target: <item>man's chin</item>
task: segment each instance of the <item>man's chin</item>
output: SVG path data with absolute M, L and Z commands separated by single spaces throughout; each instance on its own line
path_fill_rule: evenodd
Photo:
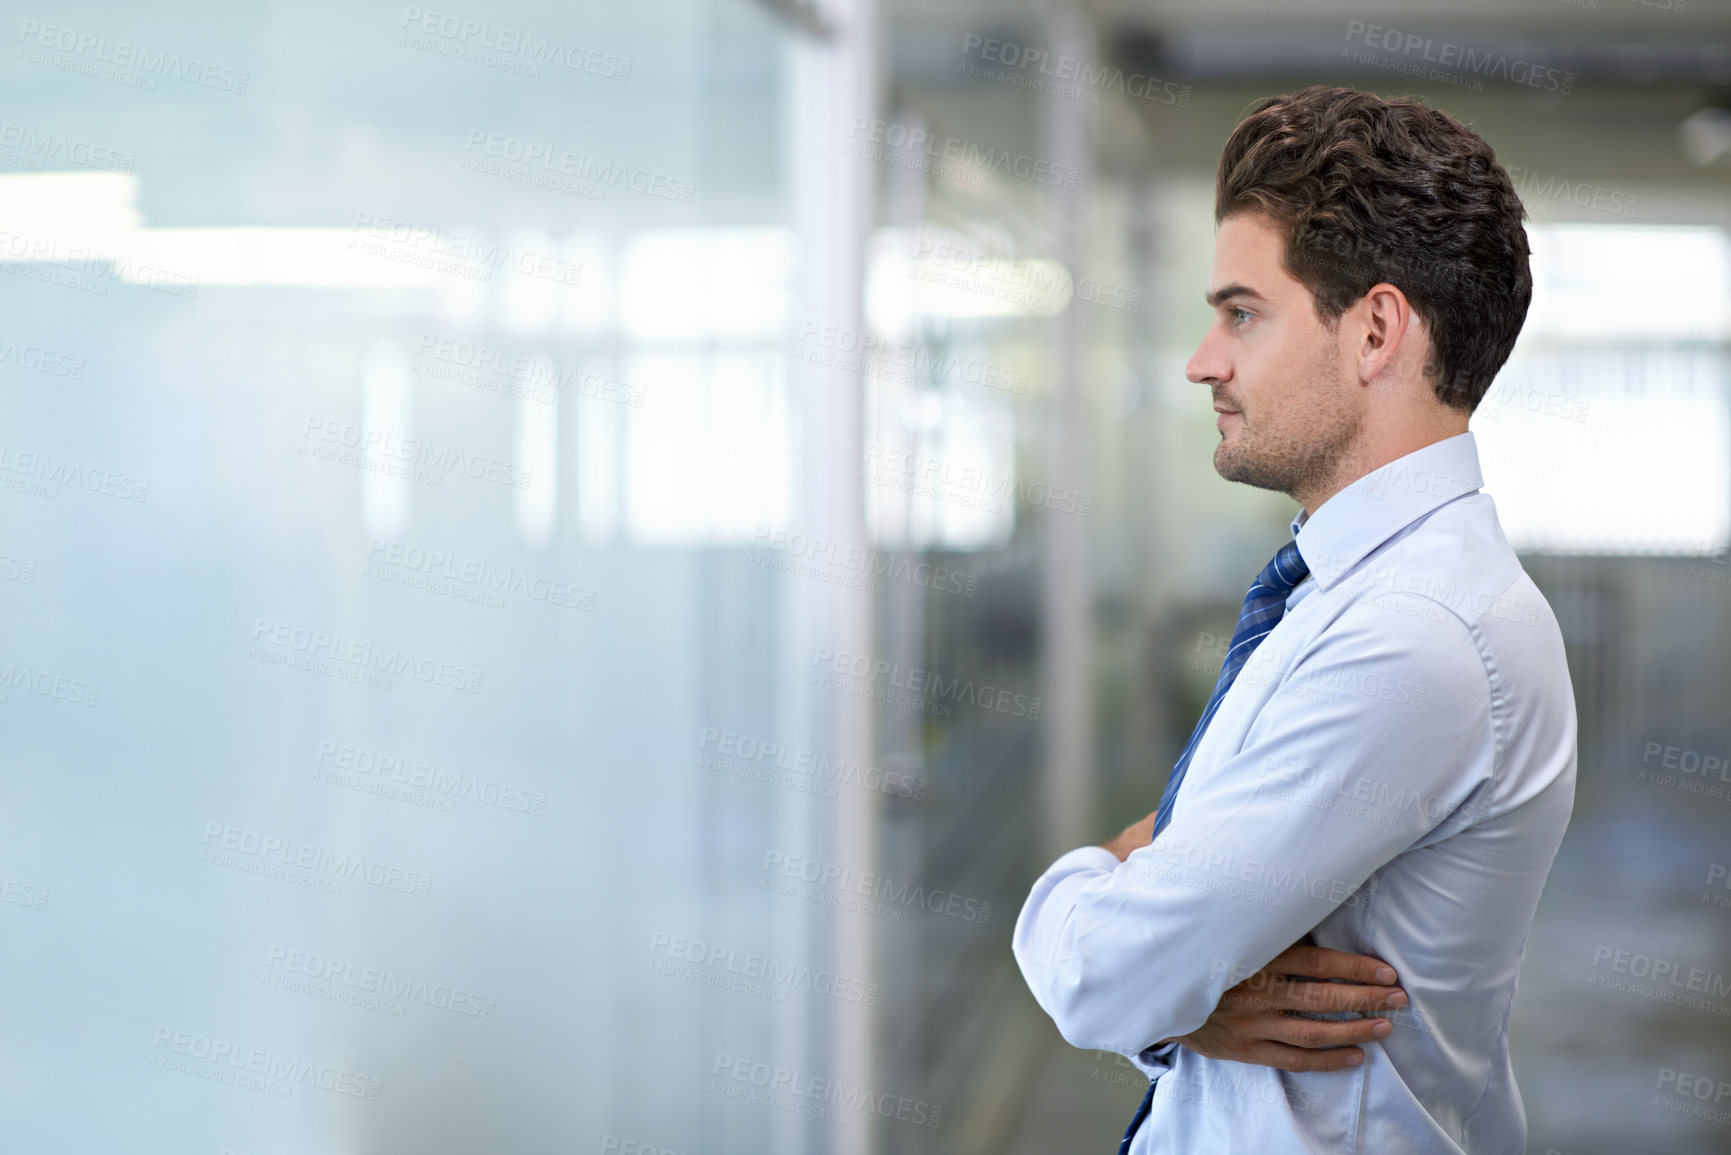
M 1229 481 L 1239 480 L 1235 474 L 1241 470 L 1241 463 L 1234 452 L 1234 447 L 1228 444 L 1226 435 L 1222 433 L 1221 440 L 1214 451 L 1212 458 L 1213 465 L 1218 475 Z
M 1213 464 L 1218 475 L 1224 480 L 1279 492 L 1286 492 L 1285 480 L 1278 471 L 1260 467 L 1255 462 L 1246 460 L 1244 455 L 1236 451 L 1238 447 L 1230 445 L 1223 439 L 1213 454 Z

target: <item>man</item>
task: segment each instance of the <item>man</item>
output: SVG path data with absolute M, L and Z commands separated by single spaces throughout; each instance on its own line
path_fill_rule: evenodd
M 1520 1155 L 1526 1122 L 1508 1053 L 1510 1011 L 1530 922 L 1574 802 L 1575 714 L 1561 636 L 1550 610 L 1508 546 L 1482 481 L 1468 418 L 1514 346 L 1532 294 L 1522 207 L 1491 147 L 1451 116 L 1416 102 L 1315 86 L 1258 104 L 1227 140 L 1216 184 L 1217 243 L 1207 300 L 1217 313 L 1186 374 L 1211 389 L 1220 437 L 1213 464 L 1224 478 L 1286 493 L 1301 505 L 1288 542 L 1250 588 L 1216 688 L 1156 810 L 1106 844 L 1068 852 L 1036 882 L 1014 928 L 1014 952 L 1034 995 L 1072 1045 L 1124 1053 L 1154 1081 L 1120 1149 L 1133 1155 L 1314 1153 Z

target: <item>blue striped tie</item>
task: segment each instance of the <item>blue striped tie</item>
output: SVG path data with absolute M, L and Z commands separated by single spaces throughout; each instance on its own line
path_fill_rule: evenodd
M 1258 576 L 1245 597 L 1230 646 L 1210 698 L 1171 775 L 1160 802 L 1152 835 L 1156 838 L 1171 820 L 1175 798 L 1196 748 L 1225 695 L 1254 650 L 1282 618 L 1289 594 L 1310 572 L 1294 541 L 1283 546 Z M 1149 1113 L 1156 1084 L 1152 1082 L 1120 1145 L 1119 1155 L 1127 1155 L 1134 1135 Z

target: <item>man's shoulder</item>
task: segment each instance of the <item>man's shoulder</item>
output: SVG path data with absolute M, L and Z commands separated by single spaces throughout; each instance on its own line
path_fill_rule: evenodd
M 1462 641 L 1470 646 L 1484 685 L 1501 706 L 1537 726 L 1541 719 L 1554 721 L 1559 731 L 1574 728 L 1572 690 L 1561 629 L 1549 603 L 1523 567 L 1502 531 L 1491 496 L 1477 492 L 1447 504 L 1375 552 L 1339 585 L 1343 589 L 1353 582 L 1357 591 L 1344 618 L 1376 609 L 1392 644 L 1431 652 L 1415 657 L 1419 664 L 1448 666 L 1463 674 L 1466 664 L 1460 651 Z M 1423 623 L 1404 627 L 1395 622 Z
M 1528 576 L 1501 529 L 1491 497 L 1476 492 L 1446 504 L 1370 554 L 1337 583 L 1339 596 L 1364 598 L 1389 607 L 1404 605 L 1412 612 L 1423 606 L 1445 612 L 1472 630 L 1489 629 L 1493 622 L 1556 629 L 1549 605 Z

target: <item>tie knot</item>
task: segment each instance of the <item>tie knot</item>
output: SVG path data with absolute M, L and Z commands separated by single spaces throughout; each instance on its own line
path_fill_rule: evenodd
M 1256 584 L 1269 593 L 1283 595 L 1290 593 L 1310 572 L 1294 540 L 1282 547 L 1259 575 Z

